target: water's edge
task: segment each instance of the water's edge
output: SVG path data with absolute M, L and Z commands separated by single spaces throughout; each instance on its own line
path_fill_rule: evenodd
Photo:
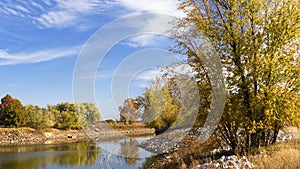
M 41 131 L 31 128 L 0 128 L 0 146 L 13 145 L 23 145 L 46 144 L 63 144 L 81 142 L 87 142 L 102 141 L 114 139 L 114 138 L 133 137 L 152 135 L 154 134 L 154 130 L 150 129 L 146 129 L 140 128 L 141 129 L 121 130 L 109 130 L 101 131 L 96 131 L 92 132 L 84 130 L 70 130 L 46 129 Z

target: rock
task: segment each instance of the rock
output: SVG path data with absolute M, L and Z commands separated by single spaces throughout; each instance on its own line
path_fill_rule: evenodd
M 139 146 L 146 150 L 156 154 L 167 154 L 176 151 L 180 148 L 182 148 L 188 145 L 187 143 L 181 142 L 184 137 L 187 136 L 188 132 L 185 130 L 174 130 L 176 131 L 172 131 L 161 134 L 156 136 L 141 143 Z
M 230 156 L 222 156 L 220 159 L 214 160 L 210 163 L 207 163 L 201 164 L 201 167 L 206 169 L 211 168 L 224 168 L 243 169 L 245 168 L 250 169 L 254 168 L 254 166 L 251 162 L 250 163 L 244 155 L 241 159 L 238 159 L 238 157 L 234 155 Z
M 183 162 L 181 166 L 181 169 L 187 169 L 187 167 L 185 163 Z
M 41 144 L 48 144 L 63 143 L 67 143 L 81 141 L 89 141 L 88 137 L 83 131 L 77 130 L 72 130 L 64 131 L 66 130 L 48 129 L 46 133 L 46 131 L 40 131 L 30 128 L 0 128 L 0 145 L 20 145 Z M 69 138 L 73 138 L 71 139 L 66 139 L 66 137 Z
M 53 134 L 49 132 L 47 132 L 43 134 L 48 138 L 54 137 L 53 136 Z

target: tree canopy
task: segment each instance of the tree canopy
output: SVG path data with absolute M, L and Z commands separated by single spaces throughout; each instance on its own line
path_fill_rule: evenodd
M 126 123 L 126 124 L 129 123 L 137 121 L 139 117 L 138 104 L 134 98 L 126 98 L 123 104 L 124 105 L 119 107 L 120 115 L 120 121 L 122 121 Z
M 21 102 L 17 99 L 12 98 L 11 96 L 7 94 L 6 96 L 1 99 L 0 110 L 0 125 L 4 125 L 6 127 L 21 127 L 23 126 L 27 123 L 28 119 L 28 115 L 25 113 L 24 108 Z
M 141 117 L 147 127 L 150 127 L 155 128 L 157 133 L 160 133 L 168 129 L 174 123 L 177 118 L 179 112 L 179 108 L 178 104 L 176 104 L 175 100 L 171 95 L 170 91 L 166 88 L 168 87 L 162 85 L 161 81 L 158 77 L 154 83 L 153 81 L 153 86 L 146 90 L 143 97 L 138 99 L 141 101 L 140 104 L 143 108 L 144 110 Z
M 188 56 L 187 62 L 194 68 L 196 78 L 203 84 L 209 84 L 209 79 L 207 75 L 208 66 L 203 63 L 202 57 L 210 58 L 204 51 L 206 50 L 203 39 L 207 38 L 214 51 L 218 56 L 222 64 L 222 69 L 225 78 L 227 97 L 225 110 L 219 126 L 216 132 L 236 153 L 246 153 L 261 146 L 265 146 L 276 141 L 278 131 L 286 125 L 300 125 L 300 81 L 299 77 L 300 71 L 300 59 L 299 55 L 300 39 L 300 6 L 299 1 L 293 0 L 274 0 L 270 1 L 252 0 L 245 1 L 243 0 L 221 1 L 217 0 L 186 0 L 182 1 L 179 9 L 186 13 L 186 17 L 178 20 L 177 25 L 173 32 L 178 44 L 174 51 L 179 52 Z
M 55 105 L 47 105 L 46 109 L 38 106 L 30 105 L 23 106 L 21 102 L 17 99 L 12 98 L 10 95 L 7 95 L 1 99 L 0 110 L 0 125 L 6 127 L 30 127 L 40 129 L 48 128 L 52 127 L 60 129 L 81 129 L 86 127 L 88 123 L 93 122 L 101 118 L 98 108 L 92 103 L 72 103 L 66 102 Z

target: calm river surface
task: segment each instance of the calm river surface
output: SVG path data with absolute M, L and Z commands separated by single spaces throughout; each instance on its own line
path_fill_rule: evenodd
M 71 169 L 76 168 L 81 169 L 92 168 L 90 169 L 112 168 L 117 169 L 138 168 L 142 168 L 143 164 L 147 158 L 151 156 L 151 153 L 143 149 L 138 147 L 138 143 L 148 138 L 128 138 L 126 139 L 112 140 L 108 142 L 99 142 L 95 144 L 85 143 L 86 142 L 72 144 L 50 145 L 41 145 L 19 146 L 4 146 L 0 147 L 0 169 Z

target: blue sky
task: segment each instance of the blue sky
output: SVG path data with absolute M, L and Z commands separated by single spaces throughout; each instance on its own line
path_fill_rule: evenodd
M 152 12 L 177 16 L 183 15 L 176 10 L 178 1 L 174 0 L 73 0 L 45 0 L 41 1 L 31 0 L 2 0 L 0 3 L 0 83 L 0 96 L 2 97 L 6 94 L 10 94 L 14 97 L 20 99 L 24 105 L 29 104 L 39 105 L 44 107 L 48 104 L 54 104 L 67 101 L 74 102 L 73 89 L 73 84 L 74 72 L 78 58 L 91 37 L 95 36 L 96 32 L 117 19 L 130 15 Z M 131 79 L 130 85 L 126 85 L 128 97 L 134 97 L 141 94 L 149 81 L 159 74 L 158 68 L 175 61 L 169 58 L 175 57 L 165 52 L 174 42 L 167 36 L 146 34 L 133 35 L 125 39 L 122 39 L 116 44 L 109 51 L 98 65 L 95 76 L 86 78 L 93 78 L 95 86 L 93 90 L 96 102 L 101 113 L 104 119 L 110 118 L 114 119 L 118 118 L 117 108 L 121 103 L 125 96 L 114 96 L 113 81 L 113 75 L 126 77 L 126 74 L 135 65 L 142 65 L 150 62 L 152 66 L 139 67 L 140 70 L 136 71 L 134 76 L 127 77 Z M 143 31 L 160 28 L 164 30 L 166 20 L 159 17 L 157 18 L 148 18 L 148 22 L 134 28 Z M 122 85 L 122 78 L 117 79 L 116 91 L 124 87 L 118 88 L 118 85 Z M 162 56 L 161 60 L 151 55 Z M 111 32 L 112 37 L 119 32 Z M 122 26 L 118 30 L 122 33 Z M 139 60 L 134 58 L 139 56 Z M 131 63 L 126 61 L 131 59 Z M 119 68 L 123 70 L 118 72 Z

